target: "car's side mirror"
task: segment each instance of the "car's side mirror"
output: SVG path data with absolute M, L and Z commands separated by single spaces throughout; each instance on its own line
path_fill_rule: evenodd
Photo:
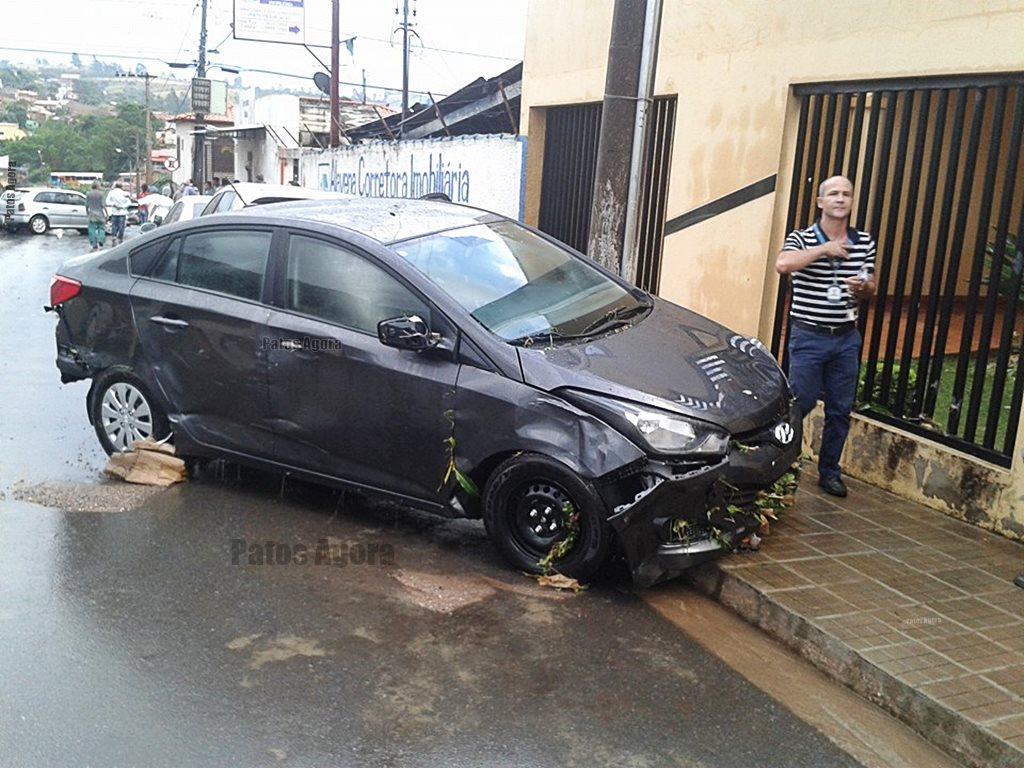
M 140 227 L 140 233 L 143 233 L 151 231 L 156 228 L 157 224 L 152 222 L 144 222 Z
M 400 349 L 420 351 L 434 347 L 440 340 L 440 334 L 431 333 L 425 322 L 418 315 L 413 315 L 383 320 L 378 323 L 378 337 L 381 343 L 388 346 Z

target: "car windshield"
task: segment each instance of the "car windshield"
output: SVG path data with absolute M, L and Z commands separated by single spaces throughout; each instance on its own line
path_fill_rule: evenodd
M 536 337 L 569 338 L 596 334 L 625 323 L 627 318 L 638 317 L 648 305 L 582 259 L 510 220 L 453 229 L 397 243 L 393 248 L 468 311 L 486 328 L 507 341 L 520 342 Z

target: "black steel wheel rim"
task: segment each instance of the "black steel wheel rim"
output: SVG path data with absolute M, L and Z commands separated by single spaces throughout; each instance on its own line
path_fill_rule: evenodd
M 516 545 L 531 556 L 544 557 L 555 543 L 566 536 L 566 531 L 564 508 L 571 500 L 567 493 L 557 484 L 546 480 L 536 480 L 521 485 L 511 497 L 508 506 L 508 519 L 511 535 Z

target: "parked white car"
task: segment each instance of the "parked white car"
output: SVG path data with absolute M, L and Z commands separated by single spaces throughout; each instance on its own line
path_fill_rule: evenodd
M 192 195 L 183 197 L 173 204 L 163 218 L 161 223 L 168 224 L 178 221 L 190 220 L 199 217 L 213 196 L 201 195 Z
M 24 187 L 4 192 L 0 200 L 0 215 L 6 216 L 8 209 L 8 201 L 13 197 L 13 210 L 7 225 L 14 229 L 26 227 L 34 234 L 43 234 L 50 228 L 72 228 L 86 233 L 88 226 L 85 195 L 72 190 L 44 187 Z
M 201 215 L 233 211 L 250 206 L 297 200 L 315 200 L 350 199 L 354 196 L 341 193 L 324 191 L 289 185 L 281 185 L 250 182 L 239 182 L 230 184 L 218 190 L 204 209 Z

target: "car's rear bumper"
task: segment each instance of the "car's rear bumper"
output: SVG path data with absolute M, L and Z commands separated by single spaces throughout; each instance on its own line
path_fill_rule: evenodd
M 674 474 L 663 464 L 651 461 L 639 473 L 648 475 L 649 488 L 637 494 L 632 502 L 617 506 L 608 520 L 616 532 L 637 586 L 647 586 L 679 574 L 691 567 L 710 560 L 728 551 L 761 525 L 754 503 L 758 491 L 770 487 L 799 459 L 802 441 L 802 424 L 798 409 L 794 405 L 785 421 L 794 429 L 787 444 L 766 441 L 733 446 L 729 454 L 717 462 Z M 685 521 L 694 535 L 680 540 L 671 532 L 674 520 Z

